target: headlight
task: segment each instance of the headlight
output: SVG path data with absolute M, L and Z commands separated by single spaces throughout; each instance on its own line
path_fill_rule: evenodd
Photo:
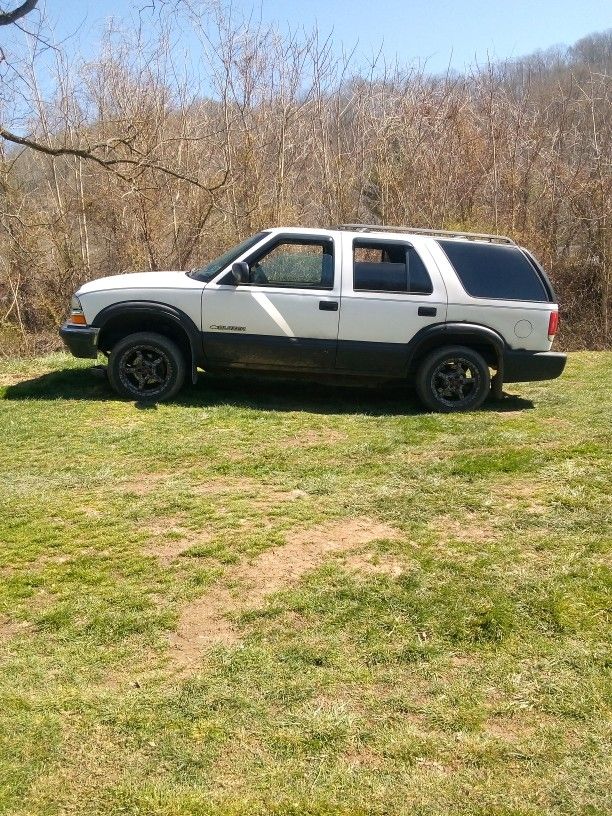
M 86 325 L 86 319 L 79 298 L 75 295 L 71 298 L 70 313 L 68 320 L 69 324 Z

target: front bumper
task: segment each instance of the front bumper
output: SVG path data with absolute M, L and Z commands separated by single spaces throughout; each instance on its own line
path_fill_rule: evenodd
M 88 326 L 81 326 L 68 323 L 64 323 L 61 327 L 59 331 L 60 336 L 69 350 L 75 357 L 96 359 L 98 354 L 97 341 L 99 330 L 100 329 Z
M 503 357 L 503 382 L 525 382 L 555 379 L 561 375 L 566 365 L 567 355 L 562 353 L 550 352 L 505 351 Z

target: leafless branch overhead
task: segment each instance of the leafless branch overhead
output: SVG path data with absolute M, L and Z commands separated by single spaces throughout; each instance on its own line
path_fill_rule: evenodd
M 0 11 L 0 26 L 6 26 L 14 23 L 29 13 L 37 6 L 38 0 L 26 0 L 19 6 L 11 11 Z

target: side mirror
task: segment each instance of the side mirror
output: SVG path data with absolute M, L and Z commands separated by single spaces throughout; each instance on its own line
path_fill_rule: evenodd
M 244 261 L 234 263 L 231 268 L 231 275 L 236 285 L 249 282 L 250 272 L 249 265 Z

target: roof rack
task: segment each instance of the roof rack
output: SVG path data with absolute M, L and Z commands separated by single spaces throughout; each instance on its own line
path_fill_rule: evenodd
M 438 229 L 429 229 L 406 227 L 382 225 L 356 224 L 340 224 L 336 229 L 359 232 L 373 232 L 377 231 L 386 232 L 396 232 L 445 237 L 458 237 L 473 240 L 481 240 L 503 244 L 515 245 L 515 242 L 510 238 L 505 236 L 481 233 L 475 233 L 460 231 L 453 231 Z

